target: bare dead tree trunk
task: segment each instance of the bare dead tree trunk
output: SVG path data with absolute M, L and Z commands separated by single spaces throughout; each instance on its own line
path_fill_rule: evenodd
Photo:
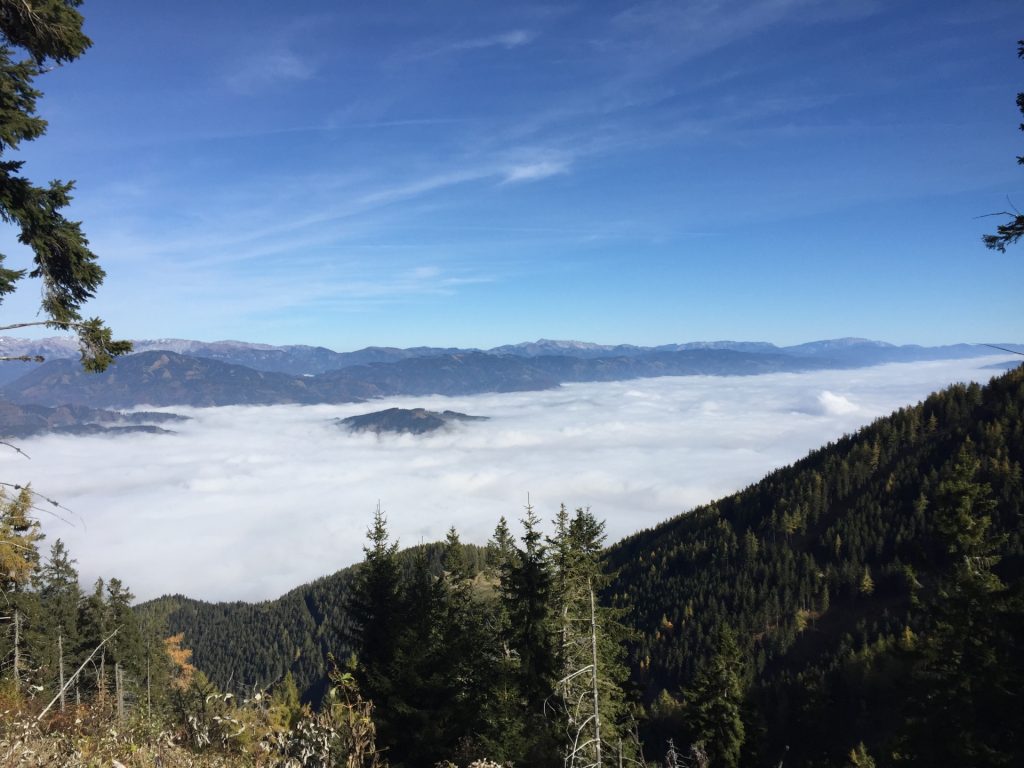
M 600 710 L 600 690 L 598 668 L 596 606 L 592 583 L 588 578 L 586 593 L 580 592 L 580 602 L 589 597 L 589 617 L 584 610 L 577 620 L 588 629 L 576 634 L 565 647 L 567 675 L 558 682 L 557 688 L 561 689 L 567 722 L 566 726 L 569 739 L 564 758 L 566 768 L 601 768 L 603 758 Z
M 124 712 L 123 677 L 123 671 L 119 663 L 115 663 L 114 673 L 115 675 L 115 687 L 116 697 L 117 717 L 119 721 L 123 721 Z
M 588 587 L 590 596 L 591 618 L 592 677 L 595 732 L 596 760 L 597 767 L 601 765 L 601 726 L 599 700 L 598 677 L 597 634 L 595 600 L 592 585 L 588 578 Z
M 63 693 L 65 689 L 78 679 L 79 674 L 108 641 L 116 635 L 120 628 L 119 626 L 105 638 L 100 643 L 89 655 L 78 668 L 65 684 L 61 691 L 55 696 L 36 718 L 39 722 L 58 700 Z M 80 699 L 77 687 L 76 688 L 76 704 L 80 705 Z
M 58 634 L 58 660 L 59 684 L 60 708 L 62 712 L 65 710 L 65 690 L 64 669 L 63 648 L 62 635 Z
M 13 617 L 14 621 L 14 645 L 13 668 L 13 677 L 15 682 L 16 690 L 20 688 L 20 612 L 15 608 Z

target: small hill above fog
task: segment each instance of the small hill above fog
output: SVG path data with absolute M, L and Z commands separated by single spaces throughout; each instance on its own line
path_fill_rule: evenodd
M 481 421 L 488 417 L 474 416 L 448 410 L 441 412 L 430 411 L 422 408 L 408 409 L 390 408 L 380 411 L 335 420 L 338 425 L 352 432 L 373 432 L 379 434 L 383 432 L 397 433 L 426 434 L 445 427 L 454 422 Z

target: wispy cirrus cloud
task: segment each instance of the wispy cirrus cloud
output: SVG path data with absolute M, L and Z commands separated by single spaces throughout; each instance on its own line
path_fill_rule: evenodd
M 237 93 L 248 94 L 290 82 L 308 80 L 316 74 L 317 68 L 312 61 L 286 49 L 282 49 L 275 52 L 257 54 L 237 63 L 233 69 L 225 75 L 224 82 L 233 91 Z
M 537 37 L 536 33 L 525 29 L 515 29 L 496 34 L 472 38 L 452 43 L 441 50 L 455 51 L 464 50 L 472 50 L 496 47 L 511 49 L 529 44 Z
M 506 169 L 504 173 L 503 184 L 537 181 L 554 176 L 569 173 L 570 164 L 566 159 L 547 159 L 513 165 Z
M 508 51 L 526 46 L 534 42 L 540 34 L 532 29 L 516 28 L 496 33 L 445 41 L 432 40 L 422 43 L 399 55 L 393 60 L 402 64 L 467 52 L 491 49 L 502 49 Z

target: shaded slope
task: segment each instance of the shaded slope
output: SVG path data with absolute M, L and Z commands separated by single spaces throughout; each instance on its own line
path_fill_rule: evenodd
M 274 600 L 257 603 L 211 603 L 179 595 L 162 597 L 136 607 L 143 619 L 165 627 L 166 634 L 185 633 L 184 646 L 193 649 L 193 663 L 222 689 L 243 693 L 269 686 L 290 670 L 306 700 L 319 703 L 327 668 L 327 654 L 332 652 L 337 659 L 345 659 L 351 650 L 347 643 L 348 623 L 345 606 L 357 564 L 297 588 Z M 440 575 L 443 543 L 418 545 L 398 553 L 403 567 L 410 568 L 417 551 L 425 550 L 431 570 Z M 464 544 L 465 553 L 473 571 L 478 573 L 485 565 L 485 548 Z
M 175 414 L 158 412 L 145 412 L 125 413 L 91 408 L 79 405 L 66 405 L 55 408 L 37 405 L 20 406 L 11 402 L 0 401 L 0 435 L 19 438 L 48 433 L 79 434 L 110 434 L 143 432 L 156 433 L 169 433 L 173 431 L 156 425 L 167 425 L 188 419 Z

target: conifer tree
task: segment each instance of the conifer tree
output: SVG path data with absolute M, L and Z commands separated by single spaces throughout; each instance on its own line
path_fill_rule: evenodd
M 995 234 L 983 235 L 983 241 L 986 247 L 1001 252 L 1005 252 L 1007 246 L 1017 242 L 1024 236 L 1024 215 L 1018 211 L 995 214 L 1008 217 L 1009 221 L 998 226 Z M 1024 114 L 1024 92 L 1018 92 L 1016 99 L 1016 104 L 1021 113 Z M 1024 60 L 1024 40 L 1018 40 L 1018 57 Z M 1024 165 L 1024 155 L 1017 157 L 1018 164 Z M 1020 128 L 1024 131 L 1024 123 L 1020 123 Z
M 946 546 L 946 571 L 929 606 L 930 626 L 920 648 L 915 675 L 918 687 L 909 718 L 909 736 L 902 747 L 918 764 L 991 766 L 1012 764 L 1024 757 L 1020 717 L 1006 717 L 1008 712 L 1020 711 L 1019 692 L 1024 680 L 1024 665 L 1021 661 L 1021 617 L 1024 610 L 1019 596 L 1009 592 L 994 570 L 1000 559 L 998 552 L 1006 537 L 992 533 L 992 513 L 997 509 L 989 485 L 976 479 L 981 466 L 968 440 L 936 490 L 934 501 L 936 525 Z
M 419 764 L 432 765 L 443 757 L 448 721 L 448 676 L 443 664 L 440 619 L 444 602 L 441 583 L 430 572 L 424 549 L 420 548 L 416 553 L 411 574 L 401 589 L 398 625 L 394 629 L 396 636 L 391 674 L 391 690 L 389 695 L 376 702 L 381 723 L 387 725 L 379 731 L 382 744 L 388 748 L 389 762 L 397 766 Z
M 555 536 L 550 541 L 555 588 L 552 598 L 554 620 L 557 630 L 560 679 L 555 691 L 561 701 L 562 726 L 565 730 L 567 763 L 571 765 L 601 764 L 601 753 L 610 756 L 625 736 L 626 712 L 623 689 L 628 673 L 624 663 L 626 630 L 620 621 L 623 612 L 599 605 L 599 597 L 612 578 L 604 569 L 604 525 L 589 510 L 578 509 L 570 520 L 563 504 L 555 521 Z M 627 754 L 632 757 L 632 743 L 628 742 Z
M 30 586 L 39 566 L 38 542 L 42 538 L 38 522 L 31 515 L 33 494 L 29 488 L 22 488 L 17 495 L 11 498 L 0 492 L 0 634 L 0 673 L 12 680 L 17 691 L 24 683 L 31 682 L 27 673 L 35 664 L 30 664 L 29 637 L 40 622 L 37 599 Z
M 357 661 L 355 673 L 359 688 L 377 706 L 378 728 L 383 742 L 388 743 L 388 727 L 389 701 L 394 692 L 392 676 L 401 616 L 401 593 L 400 572 L 396 557 L 398 542 L 390 542 L 385 515 L 378 505 L 374 515 L 373 525 L 367 532 L 368 544 L 363 546 L 364 560 L 357 570 L 353 587 L 347 598 L 346 609 L 351 621 L 349 643 L 355 650 Z
M 31 516 L 33 501 L 31 489 L 27 487 L 19 490 L 17 495 L 11 498 L 0 489 L 0 595 L 5 595 L 27 588 L 39 565 L 38 543 L 42 537 L 38 522 Z
M 488 574 L 499 580 L 507 570 L 515 553 L 515 541 L 510 531 L 506 518 L 501 516 L 493 534 L 487 545 L 487 568 Z
M 551 575 L 546 555 L 547 551 L 539 528 L 540 520 L 531 505 L 526 507 L 526 516 L 521 520 L 524 530 L 521 540 L 524 547 L 516 550 L 505 567 L 501 585 L 503 606 L 509 618 L 510 646 L 518 658 L 520 684 L 525 700 L 539 711 L 551 693 L 556 667 L 549 615 L 551 588 Z
M 557 751 L 554 725 L 544 716 L 550 704 L 557 672 L 556 647 L 550 618 L 552 577 L 538 517 L 532 506 L 527 505 L 520 548 L 505 542 L 501 547 L 507 550 L 502 560 L 500 584 L 500 608 L 503 619 L 503 639 L 507 652 L 504 664 L 505 682 L 502 686 L 504 719 L 515 723 L 505 743 L 507 751 L 501 757 L 515 762 L 541 766 L 552 760 Z M 507 535 L 500 522 L 495 538 Z
M 710 765 L 734 768 L 739 765 L 740 752 L 745 739 L 745 728 L 741 713 L 744 691 L 744 678 L 740 651 L 733 631 L 724 624 L 718 634 L 715 654 L 699 671 L 693 686 L 686 694 L 687 713 L 695 735 L 695 741 L 707 754 Z
M 481 710 L 483 727 L 480 739 L 483 754 L 503 763 L 519 760 L 528 750 L 527 722 L 523 715 L 526 705 L 521 693 L 518 657 L 512 647 L 512 629 L 505 592 L 516 557 L 515 543 L 506 520 L 502 515 L 487 546 L 489 578 L 498 580 L 499 599 L 492 601 L 485 616 L 483 630 L 488 640 L 484 647 L 492 650 L 486 669 L 485 695 Z
M 77 634 L 78 605 L 82 595 L 78 574 L 75 564 L 62 540 L 58 538 L 51 547 L 49 555 L 39 570 L 36 580 L 36 589 L 47 614 L 51 617 L 52 629 L 60 633 L 66 640 L 75 638 Z
M 108 625 L 112 628 L 118 628 L 118 635 L 108 644 L 112 661 L 127 670 L 131 677 L 133 683 L 138 684 L 145 679 L 146 644 L 137 614 L 131 609 L 135 596 L 117 577 L 111 577 L 106 583 L 105 611 Z
M 271 696 L 270 718 L 273 727 L 281 731 L 288 731 L 296 726 L 304 714 L 300 701 L 299 692 L 292 674 L 288 670 L 282 680 L 274 689 Z
M 82 592 L 78 579 L 78 573 L 62 540 L 57 539 L 51 547 L 49 556 L 40 568 L 35 579 L 35 589 L 39 600 L 42 619 L 37 653 L 41 663 L 40 682 L 46 691 L 56 691 L 61 678 L 61 666 L 67 669 L 74 660 L 73 649 L 79 646 L 78 615 Z
M 99 578 L 94 584 L 91 592 L 86 595 L 79 605 L 78 625 L 79 633 L 79 642 L 75 652 L 76 658 L 83 659 L 106 638 L 113 629 L 106 607 L 104 595 L 106 585 L 104 579 Z M 90 665 L 91 676 L 87 679 L 79 679 L 79 685 L 84 688 L 88 685 L 98 692 L 106 693 L 103 689 L 106 683 L 106 648 L 96 664 Z
M 465 550 L 456 531 L 453 527 L 447 535 L 443 560 L 445 572 L 439 582 L 442 597 L 441 614 L 438 618 L 440 647 L 439 660 L 447 680 L 445 720 L 449 733 L 445 740 L 453 751 L 458 744 L 465 750 L 481 746 L 489 728 L 484 712 L 497 683 L 501 657 L 499 636 L 493 631 L 495 617 L 492 602 L 488 603 L 474 593 L 473 582 Z
M 48 126 L 35 110 L 41 93 L 35 86 L 34 80 L 56 65 L 72 62 L 92 44 L 82 31 L 83 18 L 76 9 L 81 0 L 0 0 L 0 90 L 5 95 L 0 101 L 0 219 L 18 228 L 18 240 L 32 251 L 32 270 L 4 267 L 5 257 L 0 253 L 0 301 L 16 289 L 16 283 L 26 275 L 41 280 L 43 321 L 4 326 L 10 328 L 44 324 L 57 329 L 74 331 L 79 337 L 83 365 L 89 370 L 102 370 L 117 356 L 130 350 L 129 342 L 113 341 L 110 330 L 97 318 L 84 319 L 81 314 L 82 304 L 92 297 L 105 276 L 78 222 L 67 219 L 61 211 L 70 203 L 73 182 L 51 181 L 46 187 L 36 186 L 21 173 L 25 161 L 1 158 L 18 151 L 22 142 L 40 138 Z

